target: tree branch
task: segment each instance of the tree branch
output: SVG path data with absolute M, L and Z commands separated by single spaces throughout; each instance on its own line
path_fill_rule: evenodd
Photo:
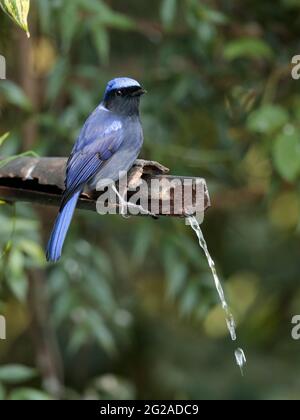
M 148 188 L 146 192 L 141 192 L 141 198 L 147 202 L 156 202 L 158 211 L 154 215 L 161 216 L 166 215 L 176 217 L 184 217 L 190 210 L 192 205 L 195 211 L 203 211 L 210 207 L 210 200 L 205 180 L 200 178 L 167 175 L 169 169 L 154 161 L 137 160 L 128 174 L 128 200 L 137 191 L 142 180 L 146 181 Z M 19 201 L 58 206 L 60 202 L 62 192 L 64 185 L 66 158 L 40 158 L 23 157 L 17 158 L 2 166 L 0 161 L 0 199 L 7 201 Z M 96 203 L 101 193 L 96 191 L 82 193 L 78 203 L 78 208 L 96 211 Z M 199 190 L 203 191 L 202 203 L 197 203 Z M 181 194 L 182 198 L 179 206 L 176 200 Z M 115 203 L 108 203 L 115 208 L 119 206 Z M 197 205 L 202 206 L 200 210 Z M 166 210 L 169 204 L 169 211 Z

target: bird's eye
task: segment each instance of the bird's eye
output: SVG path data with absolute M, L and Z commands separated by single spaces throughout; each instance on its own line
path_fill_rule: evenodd
M 116 93 L 117 96 L 122 96 L 122 91 L 121 90 L 117 90 Z

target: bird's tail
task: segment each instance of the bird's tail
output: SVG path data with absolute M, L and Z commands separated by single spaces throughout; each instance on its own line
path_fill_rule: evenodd
M 47 246 L 46 253 L 46 257 L 48 261 L 53 262 L 58 261 L 61 256 L 63 246 L 73 215 L 78 199 L 80 195 L 81 191 L 75 193 L 72 197 L 60 210 L 55 221 L 53 229 Z

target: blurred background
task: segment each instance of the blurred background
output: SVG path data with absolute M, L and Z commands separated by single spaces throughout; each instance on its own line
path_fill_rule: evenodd
M 300 343 L 291 339 L 292 316 L 300 313 L 299 257 L 300 245 L 300 82 L 291 78 L 291 58 L 300 52 L 300 3 L 296 0 L 264 0 L 154 0 L 147 2 L 131 0 L 32 0 L 29 18 L 31 39 L 0 11 L 0 52 L 7 59 L 7 81 L 0 81 L 0 137 L 9 132 L 7 139 L 2 137 L 0 155 L 5 157 L 29 151 L 45 156 L 67 156 L 86 117 L 100 101 L 107 81 L 116 76 L 130 76 L 140 81 L 149 92 L 142 100 L 142 118 L 145 135 L 142 157 L 159 161 L 170 168 L 173 174 L 206 177 L 213 205 L 206 215 L 203 230 L 238 324 L 239 343 L 246 352 L 248 362 L 243 379 L 234 361 L 234 345 L 230 341 L 211 275 L 192 231 L 182 220 L 139 218 L 122 219 L 118 216 L 100 216 L 92 212 L 77 211 L 68 236 L 61 262 L 55 265 L 45 264 L 44 249 L 57 209 L 18 204 L 14 207 L 2 202 L 0 208 L 0 288 L 0 314 L 7 318 L 7 340 L 0 340 L 0 399 L 90 398 L 136 399 L 300 399 Z

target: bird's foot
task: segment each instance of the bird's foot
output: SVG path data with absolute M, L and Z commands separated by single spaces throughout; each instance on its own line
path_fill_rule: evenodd
M 116 185 L 112 185 L 112 188 L 115 193 L 117 196 L 119 200 L 120 212 L 121 216 L 125 218 L 129 218 L 131 216 L 127 214 L 127 209 L 130 203 L 129 203 L 123 198 L 125 197 L 121 195 L 115 186 Z M 124 194 L 125 196 L 126 192 L 126 190 Z
M 116 188 L 113 184 L 112 188 L 119 200 L 120 210 L 120 214 L 125 218 L 129 218 L 130 216 L 128 213 L 128 208 L 130 208 L 138 210 L 141 214 L 150 216 L 156 218 L 158 216 L 154 214 L 149 211 L 150 210 L 145 209 L 140 205 L 135 204 L 127 201 L 124 198 L 125 195 L 127 191 L 126 190 L 123 197 Z

